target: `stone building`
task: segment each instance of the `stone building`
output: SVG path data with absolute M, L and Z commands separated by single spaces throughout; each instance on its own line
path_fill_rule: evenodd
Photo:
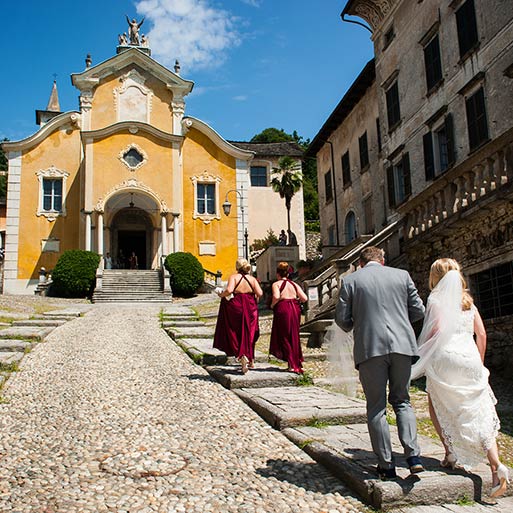
M 91 250 L 103 255 L 109 252 L 118 264 L 134 250 L 141 269 L 159 269 L 163 257 L 171 252 L 186 251 L 196 255 L 205 269 L 227 275 L 233 271 L 236 258 L 246 255 L 253 239 L 260 236 L 261 226 L 286 227 L 287 214 L 278 193 L 262 202 L 262 210 L 255 209 L 253 196 L 259 197 L 260 192 L 253 182 L 253 168 L 257 164 L 268 172 L 274 160 L 267 157 L 265 149 L 261 148 L 258 161 L 252 164 L 256 152 L 228 142 L 203 121 L 186 115 L 185 97 L 193 90 L 193 82 L 180 77 L 178 62 L 173 72 L 152 58 L 147 40 L 129 42 L 121 36 L 116 55 L 94 66 L 88 55 L 85 70 L 71 75 L 72 83 L 79 91 L 79 111 L 61 113 L 55 84 L 46 110 L 37 111 L 36 116 L 40 129 L 29 138 L 3 144 L 9 161 L 4 282 L 4 293 L 32 293 L 37 285 L 40 268 L 52 269 L 63 251 L 73 249 Z M 295 203 L 293 230 L 301 237 L 304 252 L 304 226 L 302 216 L 302 200 Z
M 513 2 L 500 0 L 349 0 L 341 13 L 343 21 L 356 21 L 367 26 L 374 44 L 375 64 L 375 83 L 365 95 L 373 98 L 375 111 L 367 105 L 368 115 L 356 121 L 357 134 L 368 131 L 378 116 L 381 130 L 380 155 L 370 166 L 373 213 L 383 217 L 383 224 L 375 223 L 373 234 L 388 232 L 378 243 L 386 247 L 390 263 L 410 270 L 423 296 L 427 295 L 427 276 L 431 262 L 439 257 L 452 256 L 462 264 L 472 292 L 486 322 L 493 349 L 491 363 L 504 366 L 508 360 L 512 363 L 513 325 L 513 159 Z M 339 217 L 354 208 L 357 217 L 363 214 L 366 189 L 351 185 L 353 194 L 344 189 L 338 200 Z M 326 155 L 331 150 L 318 138 L 313 151 L 318 157 L 321 211 L 329 206 L 325 199 L 321 174 L 328 169 Z M 351 126 L 351 114 L 341 118 L 340 126 L 332 128 L 329 139 L 319 133 L 319 137 L 332 141 Z M 349 132 L 345 140 L 337 142 L 338 152 L 353 146 L 356 162 L 350 170 L 355 177 L 358 165 L 354 138 Z M 329 242 L 329 228 L 323 227 L 323 241 Z M 360 108 L 355 100 L 351 109 L 354 117 Z M 364 234 L 361 224 L 355 235 Z M 335 164 L 335 174 L 344 172 Z M 383 186 L 379 195 L 377 183 Z

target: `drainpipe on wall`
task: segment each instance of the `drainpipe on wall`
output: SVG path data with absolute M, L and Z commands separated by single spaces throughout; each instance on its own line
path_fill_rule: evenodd
M 337 246 L 341 245 L 340 244 L 339 232 L 338 213 L 338 202 L 337 195 L 336 180 L 335 167 L 334 156 L 333 145 L 331 141 L 327 140 L 324 142 L 330 145 L 331 158 L 332 168 L 333 192 L 334 196 L 335 216 L 336 240 Z

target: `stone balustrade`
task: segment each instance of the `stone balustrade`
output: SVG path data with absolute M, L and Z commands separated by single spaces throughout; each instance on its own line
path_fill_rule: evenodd
M 499 193 L 507 188 L 512 187 L 513 177 L 513 129 L 489 143 L 459 165 L 450 170 L 440 177 L 430 186 L 397 209 L 405 220 L 405 236 L 406 240 L 412 240 L 426 233 L 447 219 L 452 218 L 462 213 L 478 203 Z

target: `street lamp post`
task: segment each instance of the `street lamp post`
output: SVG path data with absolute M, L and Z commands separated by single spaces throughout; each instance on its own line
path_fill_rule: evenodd
M 234 189 L 227 191 L 225 198 L 225 202 L 222 205 L 223 211 L 226 216 L 229 216 L 231 209 L 232 204 L 228 200 L 228 193 L 235 192 L 239 196 L 240 200 L 241 221 L 244 229 L 244 240 L 243 245 L 244 257 L 247 261 L 248 257 L 248 233 L 247 229 L 244 224 L 244 209 L 242 192 L 242 186 L 241 191 Z

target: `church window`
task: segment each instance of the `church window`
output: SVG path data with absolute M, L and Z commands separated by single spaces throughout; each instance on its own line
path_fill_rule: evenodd
M 44 178 L 43 181 L 43 210 L 49 212 L 62 212 L 62 179 Z
M 39 199 L 38 203 L 37 216 L 44 216 L 50 221 L 54 221 L 57 217 L 66 215 L 66 203 L 67 181 L 69 173 L 51 166 L 50 168 L 40 170 L 36 173 L 39 183 Z
M 209 214 L 211 215 L 216 213 L 215 194 L 215 184 L 203 183 L 197 183 L 197 213 L 201 215 L 202 214 Z
M 194 206 L 193 219 L 199 219 L 207 225 L 214 220 L 221 220 L 220 212 L 219 185 L 222 180 L 219 176 L 213 175 L 206 170 L 202 173 L 191 177 L 194 197 L 193 204 Z
M 127 165 L 131 168 L 136 168 L 143 162 L 144 158 L 139 151 L 135 148 L 130 148 L 125 154 L 124 152 L 123 158 Z

